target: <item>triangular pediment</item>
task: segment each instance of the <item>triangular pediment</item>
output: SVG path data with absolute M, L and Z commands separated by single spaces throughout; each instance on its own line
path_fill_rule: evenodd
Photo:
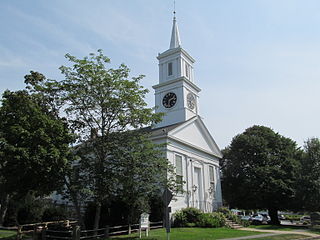
M 212 137 L 210 133 L 204 124 L 200 117 L 195 117 L 168 132 L 168 137 L 188 145 L 197 149 L 211 154 L 217 157 L 221 158 L 222 154 L 219 148 Z

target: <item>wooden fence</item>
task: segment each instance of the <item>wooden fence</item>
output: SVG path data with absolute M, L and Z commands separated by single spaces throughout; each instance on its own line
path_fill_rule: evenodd
M 32 234 L 32 239 L 35 240 L 87 240 L 101 238 L 108 238 L 111 236 L 129 234 L 139 231 L 139 224 L 126 225 L 118 226 L 108 226 L 95 230 L 81 230 L 80 226 L 76 225 L 77 221 L 64 220 L 66 221 L 46 222 L 38 223 L 21 225 L 15 228 L 17 231 L 17 240 L 21 240 L 23 234 Z M 163 221 L 160 222 L 150 222 L 150 226 L 149 229 L 163 228 Z M 59 224 L 66 228 L 66 230 L 53 230 L 47 227 L 53 225 L 57 225 Z

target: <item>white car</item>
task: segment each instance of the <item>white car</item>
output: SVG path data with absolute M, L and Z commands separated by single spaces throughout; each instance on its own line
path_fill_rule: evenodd
M 256 214 L 254 215 L 253 215 L 251 219 L 252 221 L 261 222 L 262 223 L 264 219 L 264 217 L 260 214 Z
M 252 219 L 250 215 L 242 215 L 241 218 L 241 220 L 251 221 Z
M 271 220 L 269 216 L 264 214 L 263 215 L 261 214 L 256 214 L 252 216 L 251 220 L 253 224 L 261 224 L 270 222 L 270 220 Z

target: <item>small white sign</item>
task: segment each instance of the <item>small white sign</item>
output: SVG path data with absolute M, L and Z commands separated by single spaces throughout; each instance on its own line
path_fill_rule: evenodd
M 140 228 L 149 228 L 149 214 L 147 213 L 142 213 L 140 217 Z
M 149 221 L 149 214 L 147 213 L 142 213 L 140 217 L 140 223 L 139 234 L 141 239 L 141 234 L 142 230 L 146 230 L 146 236 L 148 236 L 149 226 L 150 226 Z

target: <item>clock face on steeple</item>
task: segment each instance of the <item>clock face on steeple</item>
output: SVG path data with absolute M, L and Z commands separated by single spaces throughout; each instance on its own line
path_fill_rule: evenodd
M 187 95 L 187 103 L 188 107 L 192 110 L 195 108 L 196 104 L 196 100 L 194 94 L 190 93 L 189 93 Z
M 175 93 L 171 92 L 167 93 L 163 98 L 162 103 L 165 108 L 171 108 L 175 105 L 177 101 L 177 97 Z

